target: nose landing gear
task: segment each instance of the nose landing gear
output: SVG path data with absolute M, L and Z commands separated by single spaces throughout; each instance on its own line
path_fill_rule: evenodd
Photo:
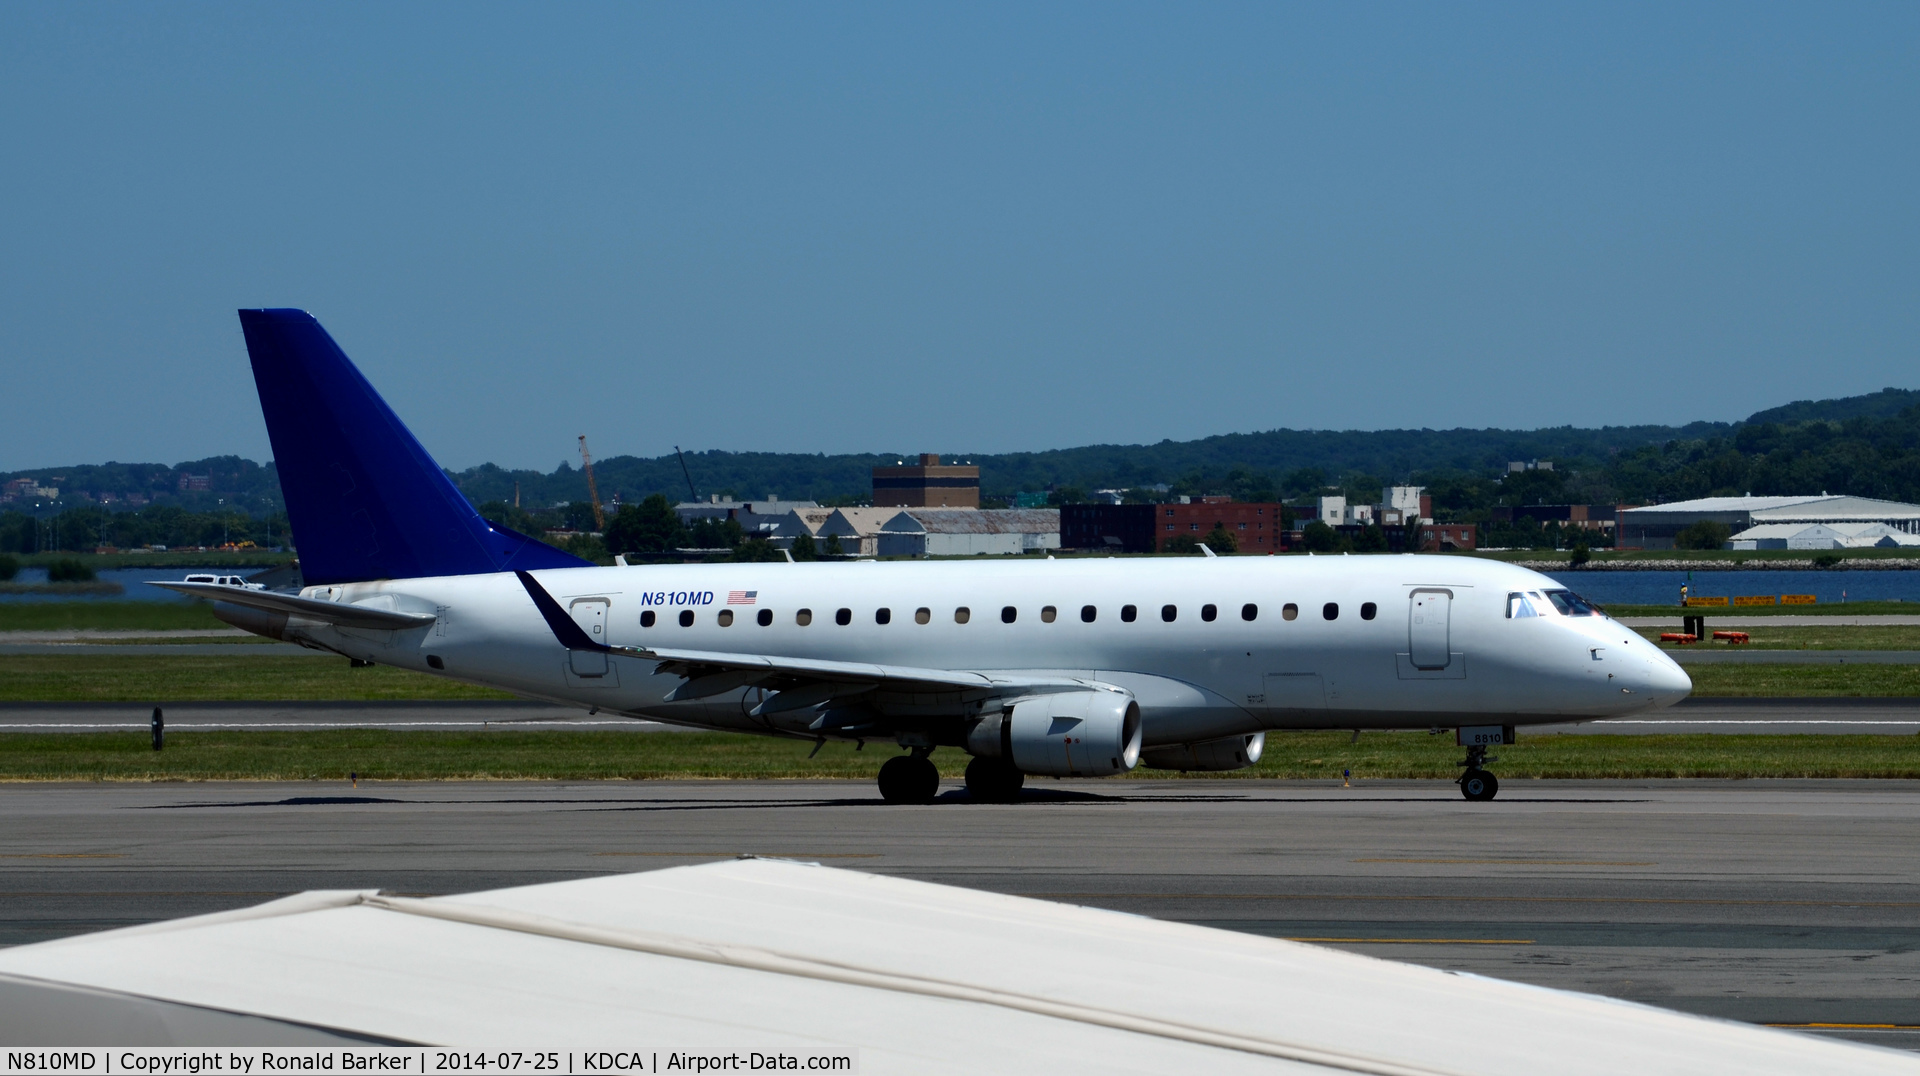
M 1467 759 L 1457 764 L 1466 768 L 1458 780 L 1464 798 L 1470 801 L 1491 801 L 1498 793 L 1498 782 L 1496 777 L 1481 767 L 1490 762 L 1498 761 L 1497 757 L 1489 757 L 1485 745 L 1472 745 L 1467 748 Z

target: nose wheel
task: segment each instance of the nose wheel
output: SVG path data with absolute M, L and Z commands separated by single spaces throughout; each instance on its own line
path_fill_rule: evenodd
M 1479 802 L 1493 800 L 1498 792 L 1498 782 L 1495 776 L 1482 767 L 1498 758 L 1488 758 L 1485 746 L 1469 746 L 1467 760 L 1457 764 L 1466 768 L 1458 780 L 1464 799 Z
M 883 800 L 889 803 L 903 804 L 907 803 L 922 804 L 931 803 L 938 793 L 939 775 L 937 769 L 928 756 L 930 749 L 915 749 L 914 754 L 897 756 L 886 761 L 878 773 L 878 784 Z

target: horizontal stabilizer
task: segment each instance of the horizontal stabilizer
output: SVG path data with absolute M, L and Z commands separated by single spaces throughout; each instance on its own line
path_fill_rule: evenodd
M 438 617 L 429 613 L 411 613 L 338 603 L 211 583 L 169 582 L 153 582 L 152 585 L 195 597 L 332 623 L 342 627 L 391 630 L 420 627 L 432 624 Z

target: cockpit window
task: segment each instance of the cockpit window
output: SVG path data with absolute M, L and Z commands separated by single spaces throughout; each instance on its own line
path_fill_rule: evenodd
M 1526 593 L 1514 592 L 1509 594 L 1507 601 L 1507 618 L 1513 619 L 1538 617 L 1540 615 Z
M 1597 606 L 1569 590 L 1547 590 L 1543 594 L 1563 616 L 1596 616 L 1603 615 Z

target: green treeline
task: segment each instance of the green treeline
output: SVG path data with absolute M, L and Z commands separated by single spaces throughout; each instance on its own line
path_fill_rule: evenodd
M 175 505 L 153 506 L 133 511 L 112 511 L 100 505 L 86 505 L 38 515 L 14 510 L 0 511 L 0 552 L 26 554 L 54 551 L 90 551 L 102 546 L 128 549 L 161 544 L 173 548 L 238 544 L 249 541 L 262 548 L 289 545 L 289 526 L 282 511 L 258 517 L 236 508 L 193 512 Z
M 1440 520 L 1481 523 L 1484 545 L 1556 546 L 1564 536 L 1523 512 L 1528 505 L 1650 503 L 1713 495 L 1836 493 L 1920 503 L 1920 392 L 1890 389 L 1865 396 L 1787 404 L 1736 423 L 1533 430 L 1271 431 L 1147 445 L 1099 445 L 1045 452 L 980 455 L 947 453 L 947 459 L 980 465 L 984 504 L 1002 505 L 1016 493 L 1048 494 L 1049 503 L 1070 503 L 1097 489 L 1122 489 L 1135 502 L 1220 493 L 1244 501 L 1306 501 L 1327 492 L 1373 504 L 1387 485 L 1410 482 L 1428 487 Z M 223 539 L 284 546 L 286 529 L 274 470 L 232 456 L 172 467 L 112 464 L 20 473 L 64 482 L 62 503 L 38 509 L 37 524 L 21 511 L 0 509 L 0 551 L 83 550 L 98 545 L 219 545 Z M 756 500 L 768 496 L 856 504 L 870 493 L 870 467 L 907 460 L 906 454 L 821 455 L 695 452 L 686 457 L 695 492 Z M 595 462 L 598 487 L 609 503 L 611 535 L 597 545 L 605 554 L 666 548 L 737 546 L 741 536 L 679 529 L 663 507 L 689 494 L 678 457 L 617 457 Z M 595 531 L 583 473 L 564 462 L 550 474 L 485 465 L 449 475 L 487 517 L 536 536 L 549 529 Z M 156 502 L 133 512 L 73 504 L 66 491 L 85 490 L 83 483 L 143 485 Z M 1554 469 L 1507 473 L 1508 462 L 1551 459 Z M 181 474 L 210 476 L 206 491 L 178 490 Z M 1495 521 L 1495 509 L 1511 507 L 1513 521 Z

